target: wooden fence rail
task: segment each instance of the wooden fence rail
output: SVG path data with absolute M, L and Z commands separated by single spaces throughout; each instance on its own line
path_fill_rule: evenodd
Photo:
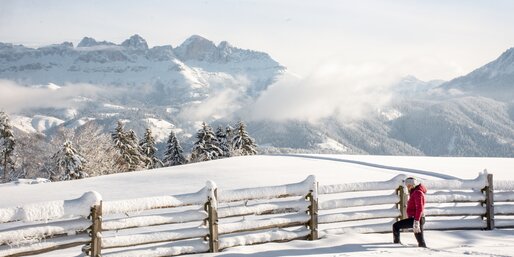
M 94 192 L 88 192 L 76 199 L 60 201 L 53 201 L 29 204 L 23 206 L 11 208 L 0 208 L 0 256 L 23 256 L 39 254 L 62 249 L 83 245 L 91 241 L 91 237 L 87 233 L 88 229 L 92 226 L 92 221 L 86 218 L 90 212 L 90 207 L 98 204 L 101 200 L 101 196 Z
M 129 248 L 133 255 L 157 254 L 149 244 L 160 244 L 159 255 L 168 256 L 189 253 L 216 252 L 230 247 L 271 242 L 283 242 L 300 239 L 316 240 L 328 232 L 336 234 L 351 232 L 371 233 L 376 232 L 390 232 L 393 221 L 405 218 L 408 193 L 402 182 L 406 175 L 399 175 L 387 181 L 341 184 L 320 186 L 313 175 L 301 182 L 286 185 L 228 190 L 219 190 L 213 182 L 208 182 L 206 186 L 196 193 L 171 196 L 151 197 L 114 201 L 102 201 L 100 196 L 91 201 L 80 200 L 89 208 L 85 215 L 83 210 L 75 210 L 73 200 L 61 202 L 61 206 L 67 206 L 68 214 L 73 213 L 73 219 L 50 215 L 52 221 L 39 222 L 34 217 L 35 224 L 25 225 L 19 221 L 25 219 L 23 207 L 0 209 L 4 216 L 0 216 L 0 256 L 26 256 L 86 244 L 82 249 L 88 256 L 123 256 Z M 432 180 L 422 181 L 430 189 L 426 196 L 427 204 L 425 211 L 428 220 L 425 228 L 438 230 L 457 229 L 489 229 L 514 227 L 514 181 L 499 181 L 495 188 L 492 174 L 483 174 L 473 180 Z M 18 225 L 1 230 L 1 223 Z M 41 241 L 36 248 L 29 243 L 35 240 Z

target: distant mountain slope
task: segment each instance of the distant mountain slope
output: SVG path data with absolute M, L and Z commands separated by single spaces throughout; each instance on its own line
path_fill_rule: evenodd
M 509 116 L 507 104 L 483 97 L 474 97 L 470 96 L 443 101 L 418 103 L 418 108 L 393 121 L 391 125 L 391 131 L 390 136 L 406 143 L 422 151 L 427 155 L 458 156 L 514 156 L 514 120 Z
M 514 48 L 510 48 L 499 56 L 497 59 L 479 68 L 464 76 L 459 77 L 441 85 L 442 88 L 449 89 L 458 89 L 467 92 L 477 93 L 483 96 L 491 97 L 497 99 L 507 101 L 513 101 L 514 97 Z

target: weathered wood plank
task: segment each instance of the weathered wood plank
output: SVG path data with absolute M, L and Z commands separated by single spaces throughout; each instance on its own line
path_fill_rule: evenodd
M 94 257 L 101 257 L 101 242 L 102 220 L 102 203 L 100 200 L 100 204 L 92 207 L 92 221 L 93 223 L 91 231 L 91 256 Z

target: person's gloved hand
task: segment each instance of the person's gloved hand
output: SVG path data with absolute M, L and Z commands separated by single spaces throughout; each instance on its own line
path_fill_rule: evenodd
M 413 226 L 413 232 L 416 233 L 421 233 L 420 221 L 415 220 Z

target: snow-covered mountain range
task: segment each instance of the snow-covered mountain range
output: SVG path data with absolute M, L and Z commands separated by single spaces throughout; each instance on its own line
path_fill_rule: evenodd
M 192 36 L 175 49 L 170 45 L 149 48 L 145 40 L 137 34 L 118 45 L 104 41 L 99 42 L 92 38 L 86 37 L 75 47 L 70 42 L 33 49 L 18 45 L 0 43 L 0 70 L 1 78 L 13 80 L 24 85 L 45 85 L 52 83 L 59 85 L 86 83 L 97 85 L 119 86 L 126 90 L 132 88 L 140 89 L 145 86 L 146 94 L 151 94 L 151 101 L 159 101 L 151 105 L 178 101 L 182 103 L 202 99 L 223 84 L 230 83 L 251 95 L 256 95 L 273 82 L 276 76 L 286 70 L 265 53 L 236 48 L 224 41 L 216 45 L 212 42 L 199 36 Z
M 119 119 L 126 121 L 128 126 L 141 135 L 146 127 L 151 127 L 159 142 L 163 142 L 170 130 L 174 130 L 185 143 L 186 150 L 200 121 L 210 122 L 214 126 L 233 123 L 239 119 L 248 121 L 250 132 L 264 152 L 326 152 L 372 154 L 466 156 L 514 156 L 514 49 L 509 49 L 496 60 L 466 75 L 447 82 L 437 80 L 425 82 L 410 76 L 404 78 L 391 88 L 392 99 L 389 104 L 363 118 L 349 122 L 331 116 L 315 123 L 300 120 L 294 121 L 253 120 L 240 111 L 256 100 L 277 81 L 292 74 L 266 53 L 237 48 L 224 41 L 218 44 L 199 36 L 192 36 L 175 48 L 170 45 L 150 47 L 142 37 L 135 35 L 119 44 L 84 37 L 76 47 L 67 42 L 35 49 L 7 43 L 0 43 L 0 84 L 11 83 L 17 86 L 2 87 L 3 90 L 37 90 L 44 96 L 60 96 L 48 100 L 67 99 L 66 106 L 33 104 L 11 109 L 5 106 L 18 133 L 38 133 L 51 134 L 59 126 L 76 128 L 93 119 L 111 131 Z

